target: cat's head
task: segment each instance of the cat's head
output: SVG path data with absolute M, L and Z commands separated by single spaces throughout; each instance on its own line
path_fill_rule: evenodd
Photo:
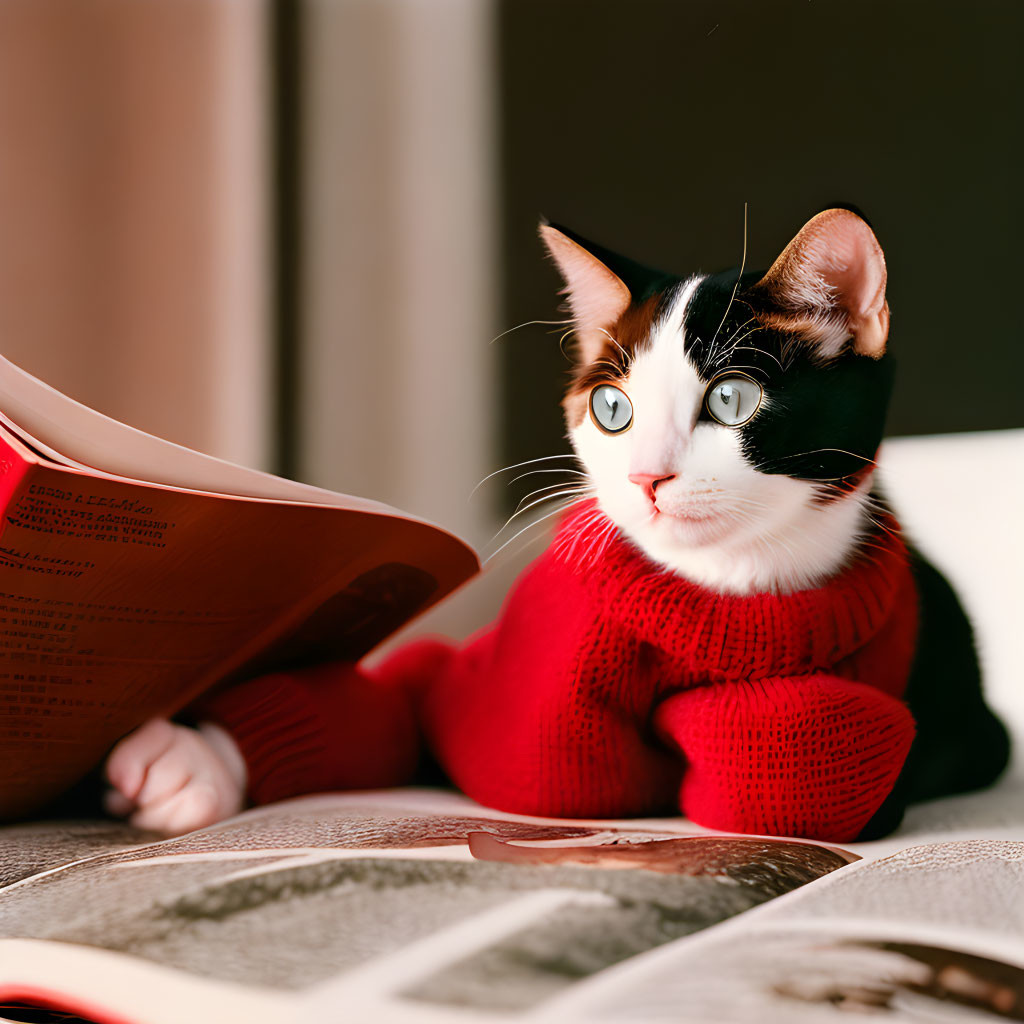
M 809 220 L 766 273 L 728 272 L 679 278 L 652 271 L 551 224 L 541 224 L 541 235 L 563 276 L 575 330 L 575 372 L 564 403 L 569 436 L 607 516 L 657 562 L 697 582 L 727 592 L 788 591 L 816 585 L 846 564 L 866 532 L 871 479 L 891 388 L 892 368 L 886 349 L 889 322 L 884 255 L 868 223 L 847 209 L 830 209 Z

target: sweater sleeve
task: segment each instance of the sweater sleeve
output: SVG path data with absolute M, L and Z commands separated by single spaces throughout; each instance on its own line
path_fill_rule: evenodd
M 336 663 L 260 677 L 231 687 L 207 699 L 195 709 L 197 716 L 226 728 L 239 747 L 248 768 L 248 795 L 254 803 L 262 804 L 302 794 L 340 789 L 382 788 L 410 782 L 418 764 L 420 742 L 410 695 L 393 674 L 385 681 L 350 663 Z
M 302 794 L 343 789 L 384 788 L 411 783 L 419 765 L 424 733 L 441 742 L 443 755 L 449 742 L 459 747 L 464 735 L 460 725 L 468 706 L 483 696 L 476 685 L 464 690 L 451 686 L 453 680 L 471 683 L 487 674 L 481 660 L 491 662 L 490 626 L 459 647 L 437 639 L 419 639 L 404 644 L 378 664 L 340 662 L 260 677 L 229 687 L 193 707 L 194 716 L 221 726 L 233 737 L 243 756 L 248 770 L 248 795 L 254 803 L 262 804 Z M 490 717 L 490 707 L 482 709 Z
M 701 687 L 676 694 L 657 706 L 654 722 L 663 739 L 682 753 L 687 760 L 679 800 L 683 812 L 699 824 L 726 831 L 796 836 L 839 842 L 855 839 L 892 790 L 914 738 L 914 722 L 905 704 L 870 685 L 825 674 L 793 678 L 779 677 Z

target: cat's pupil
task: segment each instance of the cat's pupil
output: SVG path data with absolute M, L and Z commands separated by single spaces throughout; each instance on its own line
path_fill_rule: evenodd
M 594 420 L 600 428 L 609 433 L 617 433 L 627 428 L 632 421 L 633 409 L 628 397 L 619 389 L 611 385 L 604 385 L 595 389 L 591 397 L 591 409 Z
M 762 389 L 755 381 L 740 377 L 735 377 L 714 384 L 707 393 L 706 406 L 711 415 L 721 423 L 731 426 L 737 426 L 747 421 L 757 412 L 762 396 Z

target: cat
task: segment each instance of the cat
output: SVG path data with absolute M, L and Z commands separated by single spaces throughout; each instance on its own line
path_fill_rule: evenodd
M 147 827 L 179 832 L 240 808 L 246 788 L 258 802 L 319 788 L 397 784 L 413 777 L 420 733 L 445 773 L 470 795 L 504 811 L 609 818 L 678 809 L 710 827 L 844 841 L 886 834 L 898 825 L 907 803 L 988 785 L 1009 758 L 1006 730 L 984 703 L 970 626 L 951 588 L 934 568 L 907 544 L 873 477 L 893 381 L 884 254 L 868 222 L 851 209 L 833 208 L 812 217 L 768 270 L 677 277 L 645 268 L 554 224 L 542 222 L 540 235 L 563 278 L 575 336 L 574 373 L 564 401 L 567 432 L 594 495 L 571 507 L 552 545 L 515 588 L 499 621 L 461 649 L 430 640 L 400 651 L 374 673 L 347 665 L 253 681 L 213 700 L 203 743 L 167 723 L 152 723 L 120 743 L 108 761 L 113 806 Z
M 883 353 L 888 320 L 884 262 L 870 231 L 853 235 L 848 226 L 865 222 L 840 210 L 808 224 L 768 275 L 731 273 L 672 280 L 601 252 L 602 262 L 584 257 L 597 249 L 565 229 L 542 224 L 541 233 L 566 277 L 579 346 L 576 377 L 564 402 L 570 438 L 596 490 L 601 509 L 654 560 L 694 581 L 723 592 L 792 591 L 815 585 L 835 573 L 858 548 L 870 523 L 871 475 L 892 382 L 892 363 Z M 846 281 L 847 292 L 823 279 L 824 269 L 801 262 L 816 243 L 834 260 L 858 261 L 863 279 Z M 636 422 L 608 428 L 600 422 L 596 405 L 614 400 L 636 408 Z M 839 254 L 841 245 L 864 250 Z
M 874 468 L 892 388 L 893 362 L 886 349 L 889 324 L 884 254 L 867 222 L 850 209 L 831 209 L 810 220 L 766 273 L 728 272 L 679 280 L 641 267 L 554 225 L 541 225 L 542 236 L 564 277 L 579 344 L 575 379 L 565 403 L 570 439 L 595 484 L 601 509 L 655 561 L 723 593 L 787 592 L 821 584 L 867 547 L 888 505 L 875 486 Z M 978 788 L 996 779 L 1009 759 L 1006 731 L 984 704 L 971 629 L 953 590 L 933 566 L 910 550 L 921 615 L 915 657 L 904 697 L 916 720 L 917 736 L 894 796 L 869 831 L 881 834 L 896 826 L 905 803 Z M 624 427 L 602 425 L 594 408 L 596 388 L 607 405 L 608 396 L 646 414 L 645 434 L 617 447 L 610 440 Z M 732 391 L 740 408 L 720 416 Z M 627 381 L 629 397 L 618 397 Z

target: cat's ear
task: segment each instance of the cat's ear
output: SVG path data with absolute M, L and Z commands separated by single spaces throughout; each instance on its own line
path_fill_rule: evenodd
M 585 363 L 599 356 L 607 340 L 606 332 L 618 321 L 632 301 L 630 290 L 619 276 L 614 272 L 579 239 L 570 236 L 567 231 L 542 220 L 539 228 L 540 236 L 565 281 L 564 293 L 567 297 L 580 347 L 579 356 Z
M 887 276 L 883 251 L 869 225 L 853 211 L 837 208 L 824 211 L 808 221 L 759 282 L 749 292 L 751 298 L 764 300 L 777 311 L 777 319 L 812 338 L 826 357 L 836 356 L 851 335 L 853 352 L 879 359 L 885 352 L 889 323 L 889 312 L 885 293 Z

